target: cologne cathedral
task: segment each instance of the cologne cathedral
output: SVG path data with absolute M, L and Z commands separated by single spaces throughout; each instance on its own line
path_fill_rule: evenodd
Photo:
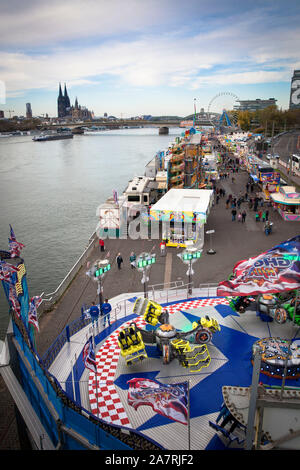
M 75 120 L 77 119 L 84 120 L 89 120 L 93 118 L 93 112 L 88 110 L 87 108 L 79 105 L 78 103 L 77 96 L 73 107 L 71 105 L 66 86 L 66 83 L 64 87 L 64 94 L 62 93 L 61 84 L 59 84 L 59 95 L 57 100 L 58 110 L 58 118 L 63 118 Z

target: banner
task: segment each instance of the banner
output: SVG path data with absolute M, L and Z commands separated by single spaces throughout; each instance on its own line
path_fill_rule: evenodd
M 128 397 L 128 404 L 136 410 L 141 405 L 150 405 L 154 411 L 163 416 L 186 425 L 188 422 L 188 382 L 173 384 L 163 384 L 157 381 L 143 378 L 134 378 L 126 382 L 129 384 Z
M 92 342 L 92 338 L 91 336 L 84 346 L 82 354 L 83 354 L 83 360 L 85 367 L 96 374 L 97 372 L 97 367 L 95 355 Z
M 274 293 L 297 289 L 300 287 L 300 236 L 290 239 L 255 257 L 240 261 L 233 267 L 233 274 L 232 279 L 218 283 L 217 296 L 229 296 L 258 295 L 264 293 Z

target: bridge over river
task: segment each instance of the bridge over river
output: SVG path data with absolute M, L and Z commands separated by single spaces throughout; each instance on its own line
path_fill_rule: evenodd
M 186 118 L 175 119 L 153 120 L 133 119 L 118 119 L 114 120 L 102 119 L 90 121 L 78 122 L 65 122 L 63 125 L 62 123 L 51 126 L 51 128 L 60 127 L 64 125 L 72 129 L 78 127 L 93 127 L 91 126 L 104 127 L 110 129 L 125 127 L 133 128 L 138 127 L 180 127 L 182 122 L 193 122 L 193 116 L 190 116 Z M 220 114 L 214 113 L 210 113 L 210 115 L 205 114 L 201 115 L 197 115 L 196 122 L 196 126 L 212 126 L 213 122 L 217 123 L 220 116 Z

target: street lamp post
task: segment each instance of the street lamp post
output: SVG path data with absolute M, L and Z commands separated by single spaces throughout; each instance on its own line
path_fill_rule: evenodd
M 209 234 L 210 236 L 210 248 L 211 249 L 207 250 L 207 254 L 215 254 L 216 252 L 212 247 L 212 234 L 215 233 L 215 230 L 209 230 L 205 232 L 207 233 L 205 234 Z
M 194 248 L 188 248 L 178 255 L 181 259 L 183 263 L 188 265 L 187 275 L 188 277 L 188 293 L 192 295 L 192 277 L 194 273 L 192 266 L 192 264 L 198 260 L 201 256 L 202 250 L 198 250 Z
M 147 283 L 149 280 L 148 272 L 150 268 L 156 261 L 156 255 L 143 252 L 138 257 L 136 266 L 138 270 L 139 271 L 143 273 L 143 276 L 141 282 L 143 284 L 144 290 L 144 298 L 148 298 L 147 287 Z
M 94 281 L 98 283 L 98 286 L 97 293 L 99 296 L 99 300 L 100 310 L 103 303 L 103 296 L 102 292 L 103 288 L 102 285 L 102 281 L 106 273 L 110 270 L 111 266 L 109 260 L 107 259 L 103 259 L 105 260 L 100 260 L 96 261 L 94 265 L 86 274 Z

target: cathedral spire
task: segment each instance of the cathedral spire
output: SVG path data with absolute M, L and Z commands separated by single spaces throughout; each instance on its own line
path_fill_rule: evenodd
M 67 92 L 66 83 L 64 85 L 64 96 L 66 108 L 70 108 L 71 104 L 70 106 L 70 100 Z
M 62 97 L 62 94 L 61 83 L 59 83 L 59 97 Z

